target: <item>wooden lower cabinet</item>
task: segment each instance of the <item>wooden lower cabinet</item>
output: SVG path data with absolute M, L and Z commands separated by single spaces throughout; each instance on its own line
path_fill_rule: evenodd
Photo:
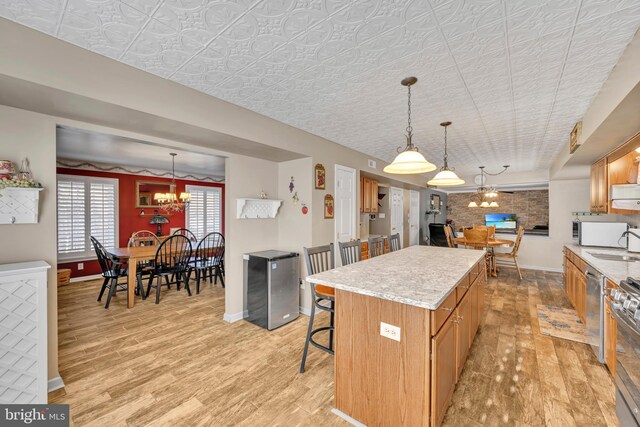
M 451 356 L 456 354 L 457 344 L 457 330 L 455 321 L 456 319 L 455 315 L 451 315 L 437 334 L 432 339 L 432 367 L 431 390 L 432 395 L 431 404 L 431 415 L 432 419 L 431 426 L 440 425 L 445 415 L 455 389 L 457 374 L 457 358 Z
M 586 263 L 566 249 L 564 261 L 564 285 L 567 296 L 577 313 L 582 322 L 586 324 L 586 295 L 587 279 L 584 271 L 586 268 Z
M 462 300 L 459 304 L 454 314 L 456 318 L 454 322 L 456 331 L 456 384 L 459 380 L 468 355 L 472 338 L 471 330 L 472 320 L 472 307 L 470 301 L 471 292 L 467 292 Z
M 613 376 L 615 377 L 616 371 L 616 367 L 617 325 L 617 321 L 612 312 L 610 299 L 605 297 L 605 307 L 604 330 L 604 350 L 605 362 Z

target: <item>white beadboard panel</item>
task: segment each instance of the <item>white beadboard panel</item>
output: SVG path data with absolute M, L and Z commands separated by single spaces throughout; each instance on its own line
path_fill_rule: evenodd
M 454 121 L 449 130 L 449 162 L 463 174 L 474 173 L 481 163 L 491 168 L 511 163 L 513 171 L 548 169 L 550 159 L 564 147 L 570 131 L 586 110 L 640 25 L 640 3 L 636 0 L 372 0 L 343 1 L 329 0 L 106 0 L 87 2 L 79 0 L 7 0 L 0 3 L 0 15 L 74 44 L 329 139 L 372 156 L 392 161 L 397 146 L 404 144 L 403 132 L 406 125 L 406 90 L 398 84 L 403 77 L 416 74 L 420 82 L 413 88 L 414 140 L 430 160 L 440 164 L 443 154 L 441 120 Z

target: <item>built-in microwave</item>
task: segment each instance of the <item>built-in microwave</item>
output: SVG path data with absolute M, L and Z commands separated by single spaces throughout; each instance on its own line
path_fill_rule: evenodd
M 573 236 L 577 239 L 577 243 L 581 246 L 611 247 L 618 248 L 627 248 L 627 237 L 625 233 L 628 229 L 628 224 L 623 222 L 587 221 L 573 221 Z

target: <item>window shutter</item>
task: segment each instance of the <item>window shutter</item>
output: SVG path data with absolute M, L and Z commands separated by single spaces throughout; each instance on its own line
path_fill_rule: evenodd
M 90 235 L 96 238 L 106 248 L 117 246 L 116 241 L 116 186 L 112 183 L 103 183 L 89 182 L 90 194 Z
M 84 182 L 59 180 L 57 185 L 58 221 L 58 254 L 64 254 L 81 253 L 86 250 L 85 217 L 85 186 Z
M 222 232 L 221 227 L 221 214 L 222 210 L 221 203 L 221 190 L 216 188 L 211 191 L 207 192 L 207 210 L 206 208 L 207 216 L 207 224 L 208 232 Z
M 190 192 L 191 196 L 191 201 L 188 207 L 187 218 L 187 228 L 194 233 L 197 239 L 202 239 L 206 233 L 205 218 L 204 219 L 205 201 L 205 192 L 200 190 L 195 190 Z
M 186 227 L 195 234 L 198 239 L 202 238 L 207 234 L 214 232 L 222 232 L 222 204 L 221 189 L 216 187 L 188 186 L 185 188 L 191 195 L 191 201 L 187 209 L 187 216 Z

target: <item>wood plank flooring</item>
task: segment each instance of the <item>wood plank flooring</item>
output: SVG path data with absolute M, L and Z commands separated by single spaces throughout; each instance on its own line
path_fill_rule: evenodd
M 96 302 L 100 281 L 75 283 L 58 289 L 60 373 L 65 383 L 64 389 L 50 393 L 50 403 L 70 403 L 73 425 L 152 426 L 162 425 L 341 426 L 347 424 L 330 412 L 333 401 L 333 358 L 313 348 L 309 352 L 305 375 L 298 372 L 308 317 L 304 316 L 282 328 L 269 332 L 243 321 L 232 324 L 224 323 L 224 289 L 207 284 L 198 296 L 188 297 L 185 291 L 163 290 L 160 304 L 139 300 L 133 310 L 127 310 L 125 293 L 118 293 L 108 310 Z M 487 288 L 485 315 L 444 422 L 448 426 L 500 425 L 553 426 L 590 425 L 617 425 L 613 382 L 606 368 L 600 364 L 586 345 L 540 335 L 538 331 L 536 303 L 570 306 L 561 286 L 561 274 L 525 271 L 523 281 L 518 280 L 514 270 L 504 268 L 498 278 L 490 279 Z

